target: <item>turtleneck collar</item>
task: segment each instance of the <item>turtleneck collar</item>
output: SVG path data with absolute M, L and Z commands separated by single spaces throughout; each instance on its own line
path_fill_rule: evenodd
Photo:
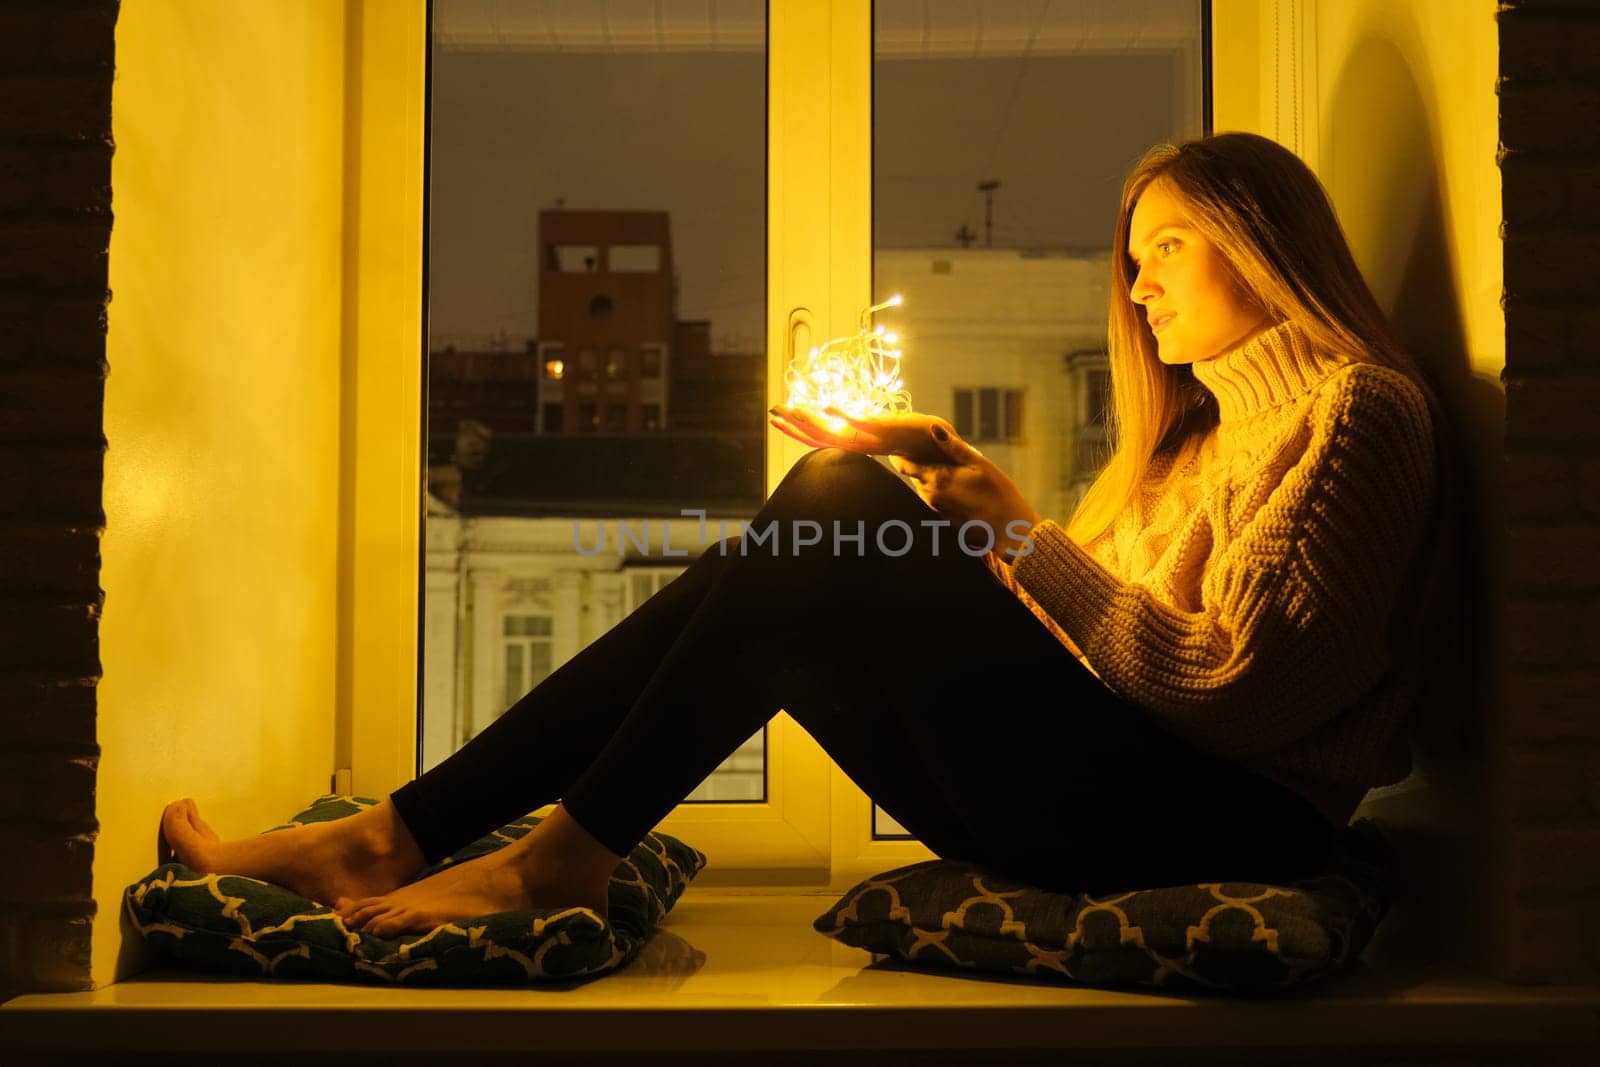
M 1317 350 L 1304 329 L 1288 319 L 1257 334 L 1247 342 L 1216 357 L 1191 364 L 1195 378 L 1217 398 L 1221 423 L 1236 421 L 1291 401 L 1308 392 L 1351 360 Z

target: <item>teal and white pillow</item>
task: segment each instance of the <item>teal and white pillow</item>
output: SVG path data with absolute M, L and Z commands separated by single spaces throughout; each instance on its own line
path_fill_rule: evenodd
M 920 967 L 1016 975 L 1112 988 L 1149 987 L 1182 992 L 1273 993 L 1304 987 L 1337 972 L 1359 956 L 1388 909 L 1393 890 L 1391 854 L 1375 821 L 1365 818 L 1339 831 L 1329 866 L 1318 875 L 1286 885 L 1233 882 L 1141 889 L 1096 895 L 1046 892 L 967 863 L 933 859 L 883 872 L 858 883 L 813 923 L 815 930 L 844 943 Z
M 348 929 L 332 910 L 279 886 L 242 876 L 198 873 L 178 863 L 165 863 L 125 891 L 125 905 L 134 925 L 159 954 L 198 969 L 246 977 L 423 985 L 501 985 L 560 981 L 609 972 L 629 963 L 707 861 L 704 854 L 671 835 L 653 832 L 646 835 L 614 872 L 610 885 L 607 919 L 584 907 L 498 913 L 447 924 L 432 931 L 386 938 Z M 417 881 L 445 867 L 495 851 L 525 834 L 542 819 L 529 815 L 508 824 L 416 875 Z M 346 817 L 377 803 L 374 798 L 327 795 L 276 829 Z

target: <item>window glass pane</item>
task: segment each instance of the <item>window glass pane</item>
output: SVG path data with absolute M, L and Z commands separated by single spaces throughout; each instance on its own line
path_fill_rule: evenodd
M 1107 411 L 1110 401 L 1109 372 L 1100 370 L 1090 370 L 1087 375 L 1087 397 L 1084 418 L 1085 423 L 1105 424 Z
M 539 641 L 530 645 L 528 650 L 529 656 L 529 675 L 525 684 L 528 689 L 544 680 L 551 672 L 551 648 L 548 641 Z
M 1023 390 L 1017 389 L 1005 391 L 1004 436 L 1014 439 L 1023 436 L 1023 421 L 1022 417 L 1023 399 Z
M 620 244 L 609 247 L 609 268 L 614 273 L 659 273 L 661 263 L 660 248 L 654 245 L 625 245 Z
M 984 439 L 983 453 L 1008 473 L 1041 516 L 1065 522 L 1102 462 L 1103 425 L 1086 421 L 1084 400 L 1103 408 L 1106 388 L 1090 372 L 1103 370 L 1112 233 L 1122 182 L 1138 158 L 1154 144 L 1202 136 L 1206 109 L 1201 0 L 1124 0 L 1115 4 L 1040 0 L 875 0 L 873 76 L 873 299 L 902 295 L 904 303 L 876 319 L 900 334 L 902 376 L 916 410 L 950 419 L 964 437 Z
M 432 767 L 648 598 L 662 579 L 647 573 L 635 596 L 625 564 L 673 550 L 671 573 L 682 570 L 679 550 L 703 551 L 695 508 L 737 530 L 762 504 L 765 471 L 766 5 L 760 0 L 720 0 L 715 6 L 566 4 L 434 0 L 432 9 L 428 165 L 428 475 L 422 768 Z M 764 728 L 711 776 L 697 800 L 764 800 Z M 542 623 L 531 622 L 517 580 L 542 578 Z M 647 547 L 618 550 L 618 524 L 648 528 Z M 649 664 L 615 664 L 614 670 L 649 671 Z
M 525 690 L 523 675 L 523 647 L 520 642 L 512 641 L 505 644 L 505 666 L 503 696 L 503 704 L 507 706 L 516 701 Z
M 954 395 L 953 411 L 951 421 L 959 435 L 965 439 L 971 439 L 974 435 L 973 418 L 972 414 L 973 396 L 971 390 L 963 389 L 956 389 Z
M 979 398 L 977 428 L 977 440 L 988 441 L 999 436 L 997 421 L 998 411 L 998 390 L 986 388 L 979 391 Z
M 509 636 L 547 636 L 551 634 L 552 621 L 549 616 L 537 615 L 508 615 L 505 620 L 505 633 Z
M 576 273 L 592 273 L 597 269 L 599 261 L 599 247 L 594 245 L 549 245 L 547 252 L 549 269 L 561 272 Z

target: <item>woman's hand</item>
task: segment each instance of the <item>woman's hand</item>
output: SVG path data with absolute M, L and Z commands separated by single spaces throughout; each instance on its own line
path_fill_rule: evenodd
M 822 414 L 813 409 L 779 404 L 770 409 L 772 425 L 787 435 L 815 448 L 834 447 L 871 454 L 897 455 L 928 462 L 939 462 L 946 457 L 932 433 L 935 425 L 953 435 L 954 430 L 946 420 L 918 413 L 912 413 L 856 418 L 830 405 Z M 836 416 L 831 422 L 825 415 Z
M 1012 480 L 978 450 L 958 437 L 948 420 L 920 414 L 868 417 L 851 416 L 835 408 L 826 409 L 847 424 L 837 431 L 811 411 L 781 405 L 774 409 L 773 426 L 813 447 L 836 447 L 873 454 L 888 454 L 894 471 L 911 480 L 913 489 L 932 509 L 949 518 L 958 529 L 964 523 L 977 521 L 993 532 L 993 547 L 1003 561 L 1012 563 L 1032 549 L 1026 535 L 1041 519 Z M 967 538 L 970 546 L 975 536 L 970 531 Z

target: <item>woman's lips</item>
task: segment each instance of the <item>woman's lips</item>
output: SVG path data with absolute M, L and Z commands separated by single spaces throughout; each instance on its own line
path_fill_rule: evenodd
M 1175 317 L 1175 313 L 1167 312 L 1158 315 L 1149 321 L 1152 332 L 1159 332 Z

